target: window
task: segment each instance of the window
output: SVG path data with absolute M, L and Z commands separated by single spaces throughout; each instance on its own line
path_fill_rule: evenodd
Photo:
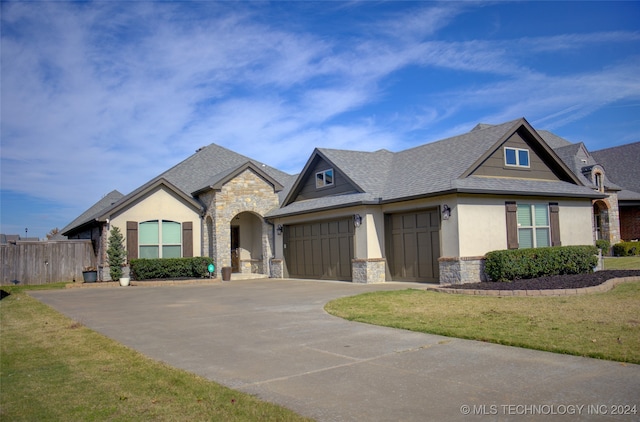
M 181 237 L 182 229 L 181 224 L 177 222 L 161 220 L 162 221 L 154 220 L 140 223 L 138 228 L 139 250 L 139 258 L 172 258 L 181 257 L 182 246 Z
M 520 167 L 529 168 L 529 150 L 525 149 L 514 148 L 508 147 L 504 147 L 505 163 L 506 166 Z
M 323 171 L 316 173 L 316 188 L 319 188 L 331 186 L 334 184 L 333 169 L 328 169 Z
M 519 248 L 530 248 L 551 246 L 550 231 L 549 206 L 546 204 L 527 204 L 517 203 L 517 215 L 518 237 Z
M 597 187 L 599 192 L 604 192 L 603 176 L 602 173 L 598 172 L 594 173 L 594 179 L 595 184 Z

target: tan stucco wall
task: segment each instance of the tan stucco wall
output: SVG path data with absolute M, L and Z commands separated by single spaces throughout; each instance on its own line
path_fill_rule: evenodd
M 139 222 L 153 220 L 166 220 L 175 221 L 181 223 L 188 221 L 193 222 L 193 250 L 194 256 L 201 256 L 201 227 L 199 214 L 195 211 L 176 195 L 164 188 L 160 186 L 158 189 L 142 198 L 141 198 L 125 210 L 117 214 L 110 217 L 110 227 L 116 226 L 119 227 L 125 238 L 125 246 L 126 244 L 126 225 L 127 221 L 134 221 Z
M 505 200 L 513 200 L 519 202 L 548 204 L 550 201 L 559 203 L 560 237 L 562 245 L 588 245 L 593 244 L 592 228 L 592 208 L 590 199 L 579 200 L 530 197 L 491 197 L 459 196 L 457 202 L 457 214 L 460 236 L 459 255 L 443 255 L 467 257 L 483 255 L 490 251 L 506 249 L 506 225 Z

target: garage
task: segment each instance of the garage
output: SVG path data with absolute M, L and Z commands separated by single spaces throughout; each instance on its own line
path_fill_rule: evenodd
M 291 278 L 307 278 L 352 281 L 351 262 L 354 256 L 354 228 L 352 218 L 326 221 L 285 226 L 283 231 L 284 237 L 284 254 L 289 274 Z
M 386 215 L 387 239 L 387 254 L 390 274 L 393 281 L 408 281 L 437 282 L 439 278 L 439 267 L 438 260 L 440 252 L 439 241 L 439 228 L 440 222 L 438 209 L 431 209 L 417 212 L 392 214 Z

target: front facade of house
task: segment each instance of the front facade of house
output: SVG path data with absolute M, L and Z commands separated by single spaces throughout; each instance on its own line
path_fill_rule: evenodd
M 100 251 L 105 251 L 109 227 L 118 226 L 125 235 L 129 259 L 141 257 L 213 256 L 219 274 L 221 267 L 231 267 L 233 272 L 261 274 L 272 277 L 327 279 L 369 283 L 397 280 L 423 282 L 458 283 L 484 280 L 483 257 L 488 251 L 510 248 L 594 244 L 594 201 L 606 200 L 607 195 L 582 181 L 524 118 L 496 126 L 480 125 L 467 134 L 395 153 L 384 150 L 373 152 L 316 149 L 298 177 L 287 174 L 213 144 L 198 150 L 195 154 L 128 195 L 69 225 L 62 233 L 71 237 L 88 228 L 101 232 Z M 100 266 L 109 267 L 103 258 Z

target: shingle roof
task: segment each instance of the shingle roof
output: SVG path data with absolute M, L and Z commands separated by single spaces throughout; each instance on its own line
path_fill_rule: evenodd
M 166 181 L 174 188 L 180 190 L 183 195 L 192 198 L 194 192 L 203 190 L 210 186 L 214 185 L 232 172 L 248 162 L 252 163 L 263 172 L 284 186 L 284 192 L 279 193 L 281 201 L 295 180 L 295 176 L 288 174 L 225 148 L 215 144 L 210 145 L 199 149 L 192 155 L 125 196 L 115 190 L 100 201 L 64 228 L 63 233 L 92 221 L 114 209 L 149 186 L 153 186 Z
M 598 163 L 602 165 L 605 170 L 605 174 L 624 189 L 618 193 L 618 200 L 640 200 L 640 142 L 637 142 L 592 152 L 591 154 Z
M 184 192 L 189 195 L 208 186 L 214 185 L 231 172 L 240 166 L 251 161 L 255 166 L 260 168 L 271 177 L 286 187 L 293 183 L 296 177 L 215 144 L 211 144 L 200 149 L 194 154 L 157 177 L 165 179 Z
M 92 222 L 108 208 L 122 199 L 125 196 L 117 190 L 113 190 L 102 198 L 83 213 L 61 230 L 60 233 L 63 235 L 75 228 L 82 226 L 88 223 Z
M 271 211 L 268 216 L 273 217 L 359 204 L 391 202 L 411 198 L 432 196 L 454 191 L 475 193 L 510 194 L 514 193 L 535 195 L 585 197 L 591 198 L 600 196 L 591 188 L 561 181 L 555 182 L 548 181 L 482 177 L 464 177 L 465 173 L 482 157 L 491 151 L 494 146 L 516 130 L 521 125 L 527 123 L 523 118 L 497 125 L 480 124 L 468 133 L 427 144 L 396 153 L 383 150 L 372 152 L 365 152 L 323 149 L 317 150 L 335 165 L 361 189 L 364 193 L 346 194 L 294 202 L 280 209 Z

